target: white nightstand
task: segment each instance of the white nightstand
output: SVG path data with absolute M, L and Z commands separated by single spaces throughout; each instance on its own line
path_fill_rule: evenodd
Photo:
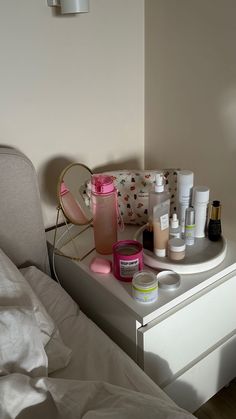
M 181 283 L 179 288 L 173 291 L 159 290 L 158 302 L 148 305 L 143 305 L 133 300 L 131 293 L 131 284 L 119 281 L 111 274 L 104 275 L 91 272 L 88 265 L 96 253 L 95 250 L 80 262 L 61 256 L 55 255 L 55 263 L 56 271 L 62 285 L 79 305 L 81 309 L 90 317 L 121 347 L 128 353 L 165 392 L 181 406 L 193 412 L 221 388 L 236 376 L 236 242 L 226 233 L 228 248 L 226 256 L 223 262 L 215 268 L 203 273 L 187 275 L 181 275 Z M 88 230 L 78 237 L 79 244 L 87 250 L 92 245 L 93 239 L 92 228 Z M 137 227 L 127 227 L 118 239 L 133 238 Z M 48 244 L 53 244 L 53 230 L 47 233 Z

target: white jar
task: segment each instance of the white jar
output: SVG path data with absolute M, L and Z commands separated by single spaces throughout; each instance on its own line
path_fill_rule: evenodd
M 176 261 L 184 259 L 185 255 L 186 245 L 183 239 L 177 238 L 173 238 L 169 240 L 168 245 L 168 256 L 170 260 Z
M 195 237 L 200 238 L 205 237 L 206 224 L 207 220 L 208 210 L 209 198 L 209 194 L 210 192 L 208 187 L 204 186 L 197 186 L 193 188 L 193 197 L 192 204 L 195 211 Z
M 144 271 L 144 270 L 134 274 L 132 282 L 132 295 L 134 299 L 138 302 L 143 303 L 152 303 L 156 301 L 158 296 L 158 282 L 157 278 L 155 274 L 149 271 Z

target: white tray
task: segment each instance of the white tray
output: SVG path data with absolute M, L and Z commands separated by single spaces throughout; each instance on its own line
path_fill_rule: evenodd
M 194 246 L 186 246 L 186 254 L 184 260 L 172 262 L 168 257 L 158 257 L 152 252 L 144 248 L 143 258 L 144 264 L 152 268 L 160 270 L 165 269 L 169 269 L 181 274 L 190 274 L 203 272 L 211 269 L 219 265 L 224 260 L 227 249 L 227 244 L 225 239 L 223 236 L 219 241 L 215 242 L 210 241 L 208 238 L 196 238 Z M 146 227 L 145 225 L 135 232 L 134 239 L 142 242 L 142 233 Z

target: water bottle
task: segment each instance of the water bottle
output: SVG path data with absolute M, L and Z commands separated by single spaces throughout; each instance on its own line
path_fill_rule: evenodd
M 94 237 L 96 251 L 101 254 L 112 254 L 112 246 L 117 240 L 117 227 L 118 223 L 117 220 L 118 216 L 117 191 L 114 186 L 112 177 L 107 175 L 98 174 L 92 176 L 91 187 L 91 195 L 93 219 Z

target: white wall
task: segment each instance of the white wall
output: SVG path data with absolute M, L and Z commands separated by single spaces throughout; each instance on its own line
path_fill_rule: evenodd
M 93 169 L 100 166 L 128 167 L 142 167 L 144 156 L 144 0 L 90 0 L 90 13 L 80 15 L 66 16 L 57 15 L 47 4 L 47 0 L 1 0 L 0 9 L 0 143 L 16 147 L 28 155 L 33 162 L 38 173 L 46 227 L 55 224 L 56 192 L 56 181 L 60 170 L 72 161 L 83 162 Z
M 146 0 L 146 140 L 145 145 L 146 151 L 145 166 L 150 168 L 159 167 L 180 167 L 193 170 L 197 184 L 208 184 L 211 189 L 211 199 L 222 199 L 223 211 L 223 219 L 227 217 L 235 222 L 236 206 L 235 182 L 236 178 L 236 51 L 235 47 L 236 33 L 236 0 Z

